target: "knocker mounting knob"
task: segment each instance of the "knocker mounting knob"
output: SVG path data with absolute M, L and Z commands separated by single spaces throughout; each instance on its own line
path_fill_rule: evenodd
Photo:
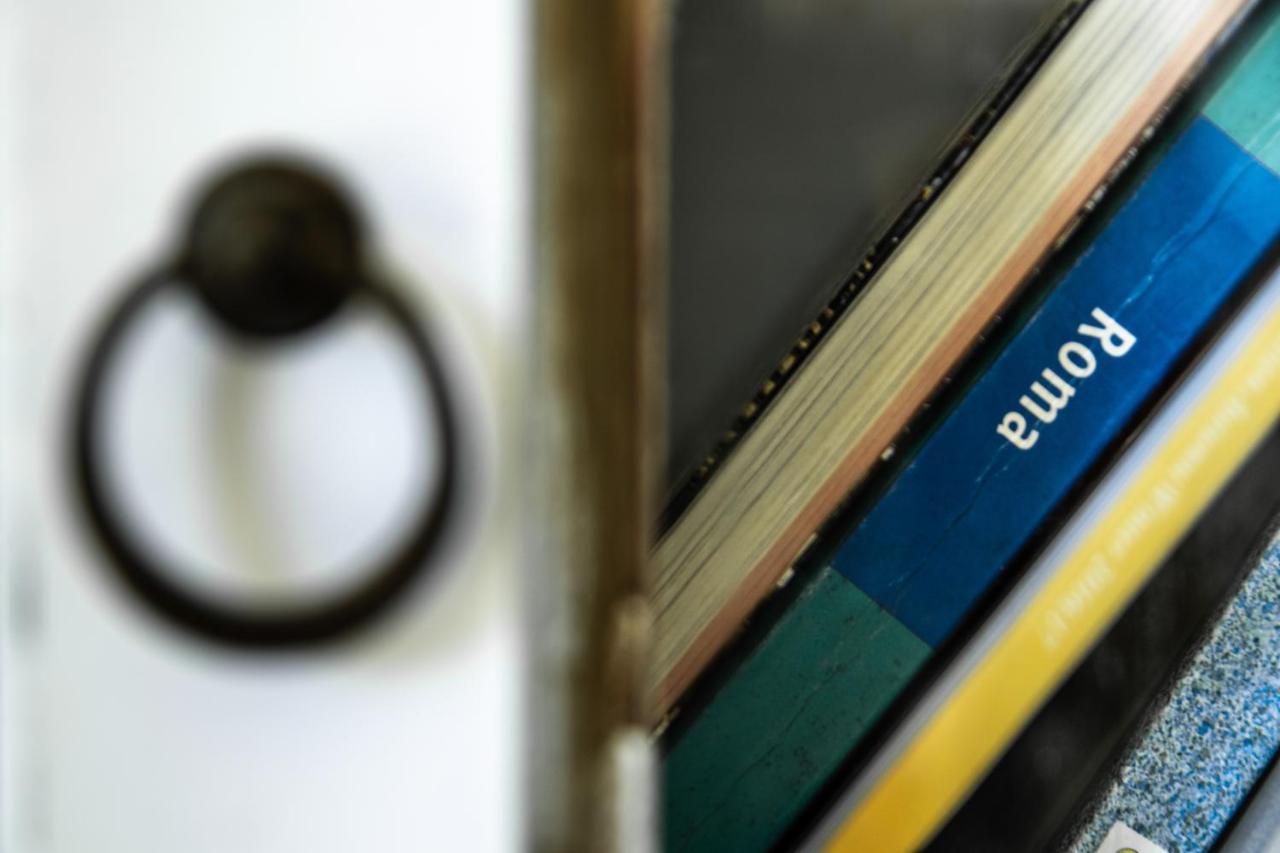
M 357 213 L 333 180 L 287 159 L 257 160 L 219 176 L 204 189 L 190 218 L 177 267 L 212 313 L 229 328 L 250 337 L 278 337 L 308 330 L 333 315 L 363 279 L 362 226 Z

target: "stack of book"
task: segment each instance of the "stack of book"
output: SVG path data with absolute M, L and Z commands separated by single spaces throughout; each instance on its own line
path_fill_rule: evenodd
M 1094 0 L 1067 4 L 975 117 L 892 232 L 874 248 L 749 404 L 730 435 L 686 486 L 656 549 L 657 656 L 653 680 L 663 712 L 666 845 L 671 850 L 762 850 L 777 846 L 826 845 L 848 850 L 1039 849 L 1061 841 L 1083 799 L 1237 583 L 1280 512 L 1280 429 L 1280 8 L 1228 0 Z

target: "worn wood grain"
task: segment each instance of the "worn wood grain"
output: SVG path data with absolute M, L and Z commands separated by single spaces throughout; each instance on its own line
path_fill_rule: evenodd
M 531 833 L 534 849 L 561 851 L 649 849 L 655 830 L 644 814 L 647 738 L 651 715 L 647 679 L 650 624 L 648 584 L 662 391 L 656 359 L 663 276 L 665 149 L 665 15 L 654 0 L 600 3 L 589 0 L 547 0 L 535 9 L 535 338 L 534 391 L 528 402 L 535 428 L 531 452 L 535 576 L 529 586 L 534 621 L 531 683 L 534 737 L 530 762 Z

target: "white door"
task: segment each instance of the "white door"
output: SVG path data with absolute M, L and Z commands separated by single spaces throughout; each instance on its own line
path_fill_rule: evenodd
M 476 3 L 441 0 L 0 0 L 0 344 L 3 348 L 0 565 L 4 580 L 3 743 L 4 850 L 61 853 L 208 851 L 493 850 L 517 847 L 520 835 L 521 671 L 517 552 L 508 436 L 525 332 L 524 20 L 516 0 Z M 174 621 L 127 586 L 87 524 L 68 447 L 73 392 L 96 326 L 135 275 L 169 257 L 200 181 L 239 157 L 267 149 L 320 163 L 343 181 L 368 220 L 371 263 L 422 320 L 442 361 L 463 444 L 448 522 L 415 583 L 370 624 L 325 643 L 287 649 L 230 646 Z M 277 596 L 323 596 L 358 580 L 413 520 L 441 470 L 434 409 L 400 329 L 360 300 L 315 330 L 269 346 L 243 346 L 219 328 L 187 288 L 159 290 L 129 322 L 102 390 L 97 450 L 114 522 L 129 530 L 175 583 L 244 609 Z

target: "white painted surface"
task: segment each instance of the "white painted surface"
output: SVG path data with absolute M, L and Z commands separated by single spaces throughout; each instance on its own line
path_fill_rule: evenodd
M 521 768 L 518 558 L 503 434 L 515 416 L 508 380 L 520 366 L 525 311 L 524 224 L 523 13 L 515 0 L 463 4 L 444 0 L 0 0 L 0 404 L 1 567 L 4 580 L 4 850 L 62 853 L 205 851 L 502 850 L 519 845 Z M 190 642 L 147 616 L 110 584 L 74 514 L 60 456 L 69 380 L 89 329 L 112 294 L 167 242 L 189 185 L 228 155 L 266 144 L 322 157 L 353 185 L 374 226 L 381 257 L 442 328 L 455 386 L 465 387 L 466 433 L 474 445 L 466 519 L 430 580 L 387 623 L 352 645 L 308 656 L 249 658 Z M 241 595 L 254 580 L 220 574 L 230 564 L 343 575 L 397 525 L 433 465 L 404 352 L 368 318 L 357 318 L 267 365 L 231 352 L 186 305 L 159 305 L 137 337 L 132 368 L 121 371 L 107 440 L 121 504 L 165 550 L 213 568 L 205 581 Z

